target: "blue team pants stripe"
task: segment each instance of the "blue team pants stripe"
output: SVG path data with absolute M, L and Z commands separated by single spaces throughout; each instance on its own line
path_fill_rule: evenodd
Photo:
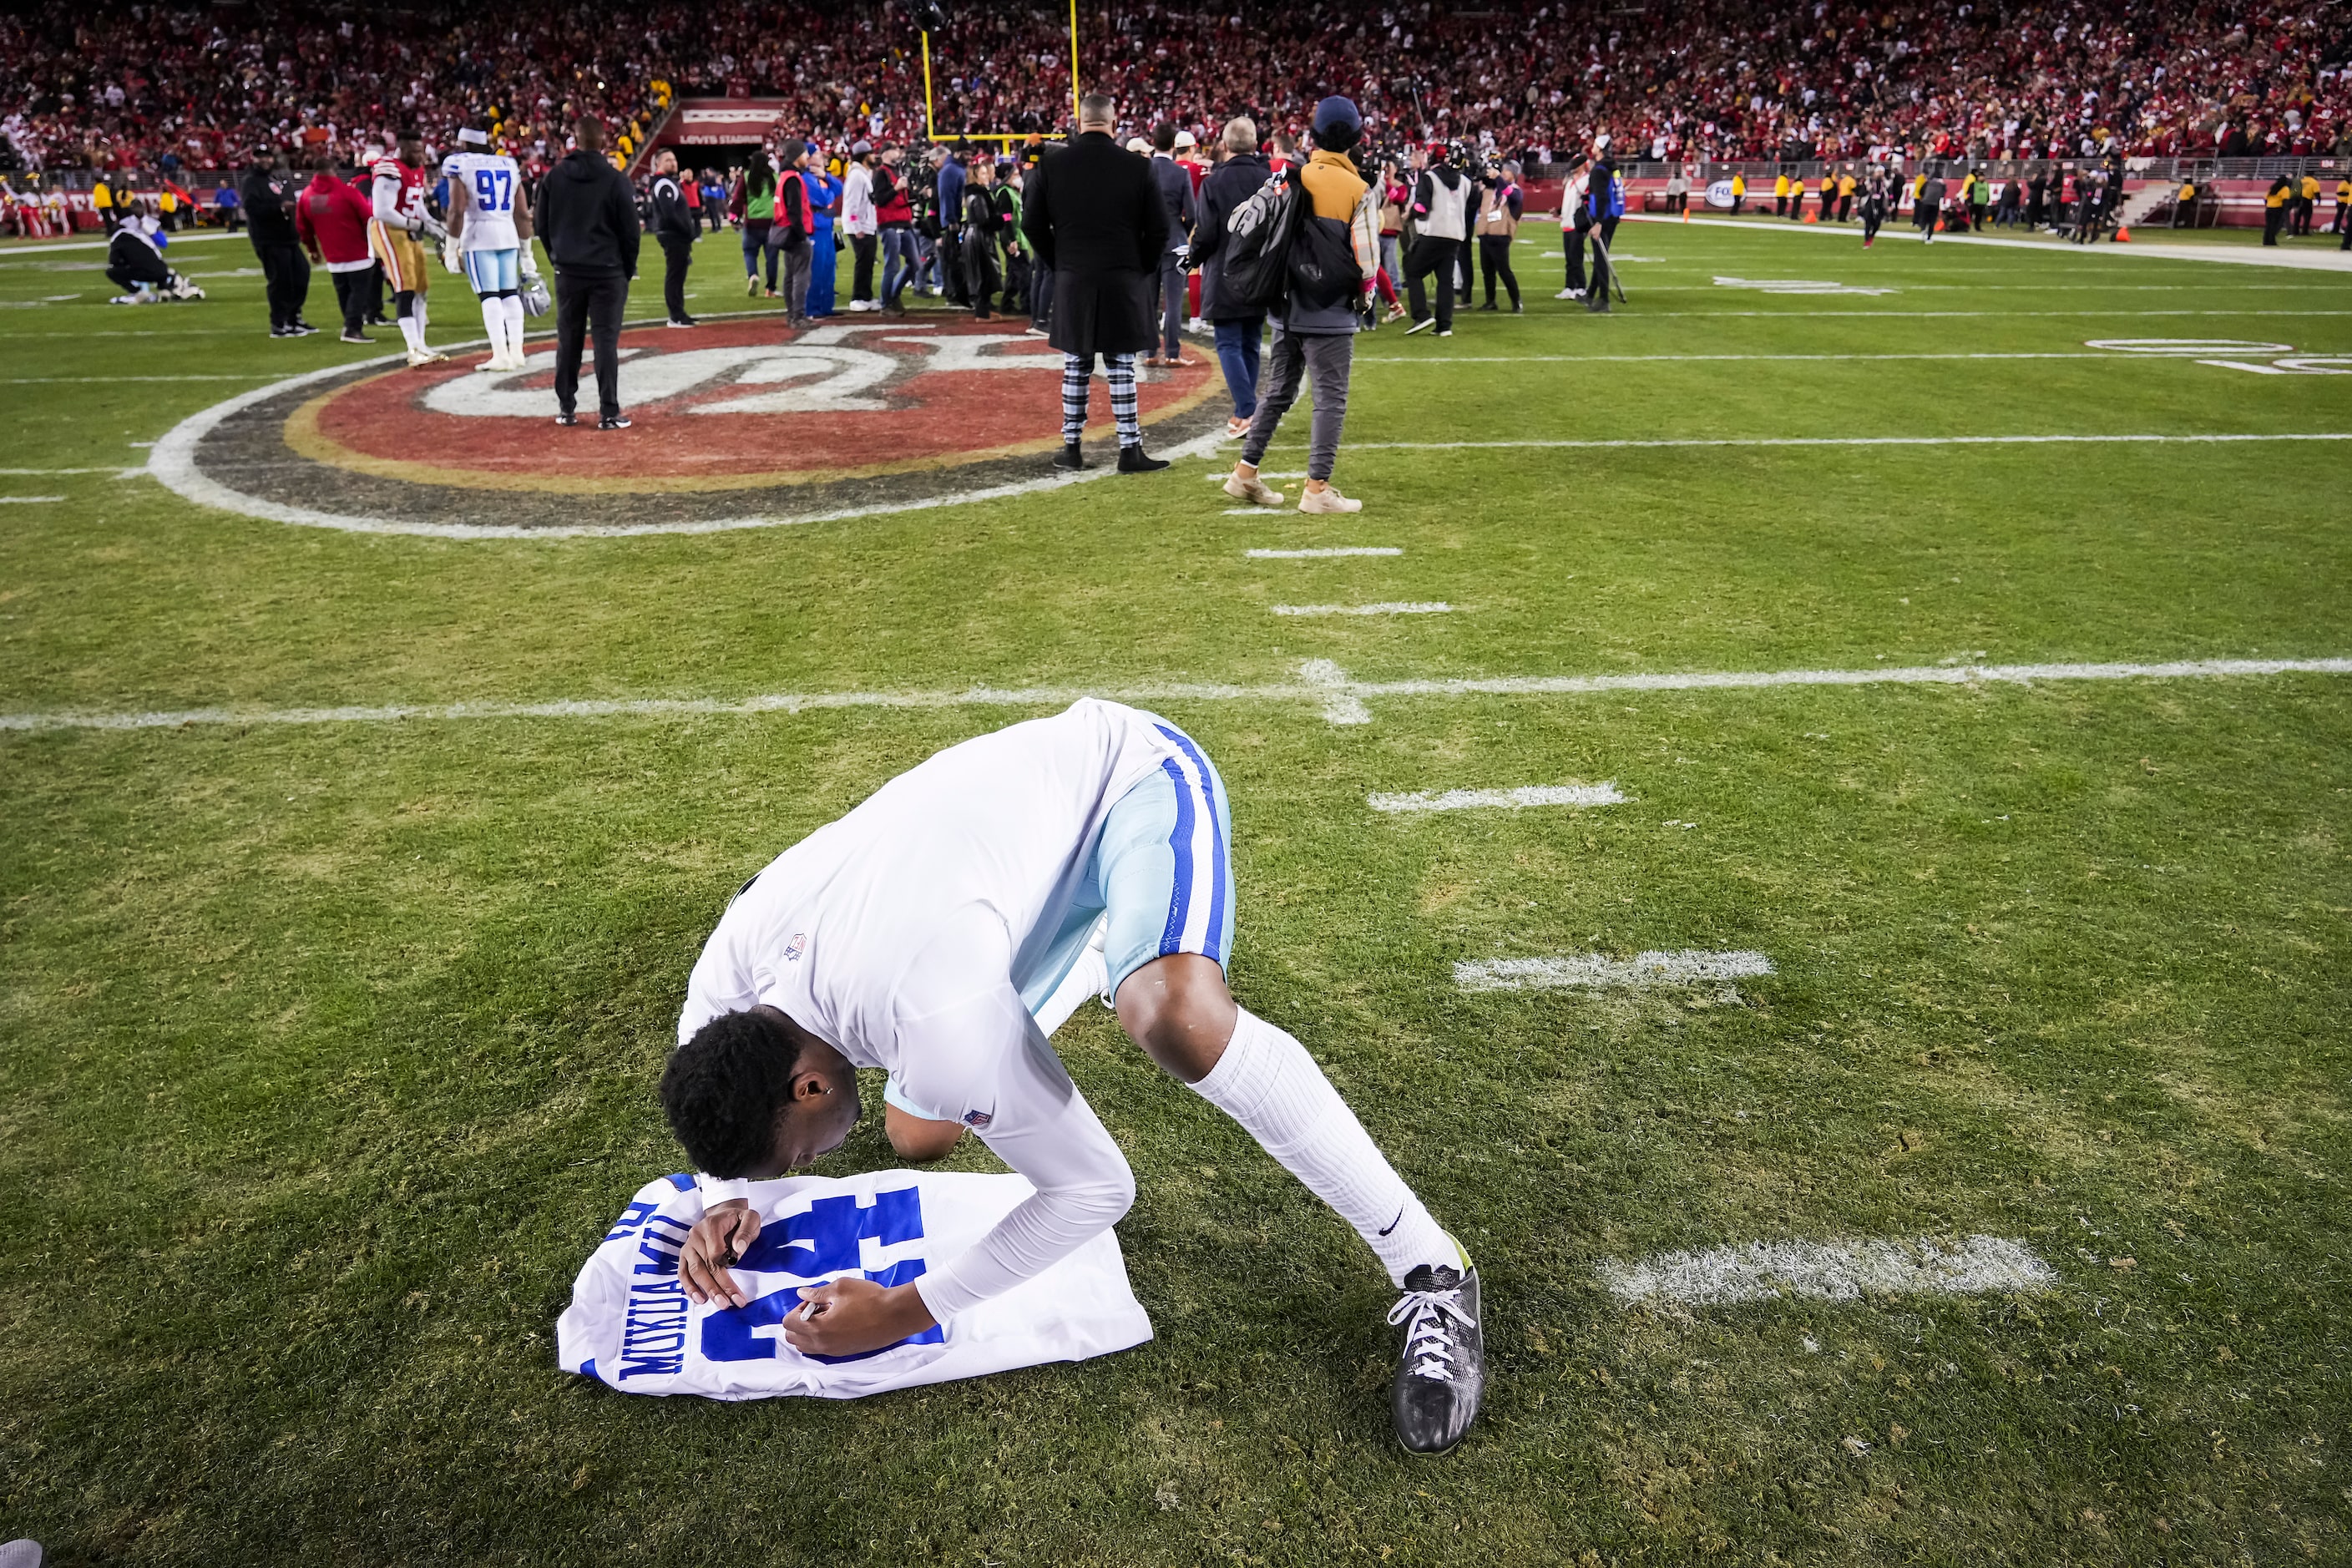
M 1193 873 L 1193 818 L 1191 788 L 1182 770 L 1173 758 L 1163 761 L 1162 768 L 1174 784 L 1175 821 L 1169 839 L 1173 863 L 1171 897 L 1160 948 L 1161 955 L 1180 952 L 1190 916 Z
M 1225 955 L 1219 950 L 1227 893 L 1225 885 L 1226 848 L 1224 830 L 1217 807 L 1213 768 L 1190 737 L 1166 724 L 1156 726 L 1163 735 L 1178 746 L 1192 763 L 1195 775 L 1189 783 L 1197 791 L 1209 831 L 1212 888 L 1202 950 L 1205 955 L 1221 964 Z M 1180 773 L 1178 780 L 1181 803 L 1186 781 Z M 1180 832 L 1183 830 L 1183 815 L 1180 808 Z

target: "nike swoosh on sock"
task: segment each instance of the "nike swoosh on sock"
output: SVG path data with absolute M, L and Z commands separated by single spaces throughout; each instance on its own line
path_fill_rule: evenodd
M 1381 1237 L 1385 1237 L 1392 1233 L 1401 1223 L 1404 1214 L 1404 1209 L 1401 1207 L 1398 1215 L 1390 1226 L 1383 1228 L 1377 1233 Z

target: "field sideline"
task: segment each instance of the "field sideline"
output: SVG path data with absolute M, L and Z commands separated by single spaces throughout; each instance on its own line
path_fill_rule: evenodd
M 268 339 L 252 253 L 233 241 L 172 250 L 212 294 L 203 304 L 110 309 L 96 253 L 0 248 L 0 1535 L 41 1538 L 57 1563 L 2263 1563 L 2351 1559 L 2352 1179 L 2352 275 L 2297 268 L 1629 222 L 1618 235 L 1631 302 L 1604 319 L 1559 300 L 1558 232 L 1531 225 L 1517 248 L 1527 314 L 1464 314 L 1453 338 L 1362 337 L 1339 480 L 1361 515 L 1232 514 L 1206 441 L 1166 472 L 872 510 L 746 510 L 743 527 L 513 539 L 304 525 L 194 505 L 167 484 L 173 430 L 232 397 L 388 351 Z M 1239 997 L 1298 1034 L 1484 1271 L 1492 1387 L 1484 1422 L 1453 1458 L 1412 1464 L 1387 1438 L 1387 1283 L 1360 1245 L 1232 1126 L 1086 1009 L 1055 1042 L 1139 1176 L 1120 1244 L 1159 1337 L 1120 1356 L 841 1405 L 634 1400 L 557 1372 L 552 1329 L 578 1266 L 630 1192 L 681 1163 L 651 1094 L 699 941 L 748 872 L 934 749 L 1091 691 L 1151 702 L 1204 742 L 1234 795 Z M 718 321 L 751 313 L 731 236 L 699 247 L 691 308 Z M 480 336 L 457 278 L 436 274 L 436 345 Z M 693 420 L 656 415 L 610 440 L 690 447 Z M 870 1117 L 826 1173 L 891 1163 Z M 1303 407 L 1266 467 L 1304 468 Z

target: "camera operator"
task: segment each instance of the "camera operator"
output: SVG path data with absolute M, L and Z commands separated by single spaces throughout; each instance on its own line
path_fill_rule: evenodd
M 1511 266 L 1511 251 L 1525 204 L 1517 180 L 1519 166 L 1516 162 L 1489 160 L 1481 187 L 1476 231 L 1480 268 L 1486 297 L 1481 310 L 1496 311 L 1497 274 L 1507 289 L 1513 315 L 1523 311 L 1520 290 Z
M 1411 159 L 1416 174 L 1410 212 L 1416 234 L 1407 258 L 1407 291 L 1413 324 L 1407 329 L 1408 336 L 1434 326 L 1437 337 L 1452 336 L 1456 271 L 1468 228 L 1468 206 L 1472 186 L 1459 170 L 1442 161 L 1433 163 L 1426 148 L 1415 148 Z M 1423 281 L 1433 277 L 1436 284 L 1435 313 L 1432 316 Z

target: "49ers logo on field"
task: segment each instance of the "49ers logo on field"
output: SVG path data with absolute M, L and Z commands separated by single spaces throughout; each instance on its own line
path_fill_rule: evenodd
M 770 317 L 712 323 L 688 335 L 661 328 L 625 332 L 619 391 L 632 430 L 597 432 L 593 362 L 583 365 L 579 427 L 555 426 L 552 349 L 531 352 L 521 371 L 479 374 L 472 353 L 422 371 L 369 363 L 295 377 L 206 409 L 159 441 L 151 464 L 163 482 L 196 501 L 289 523 L 457 537 L 503 537 L 720 531 L 908 510 L 1013 494 L 1071 481 L 1048 466 L 1060 443 L 1062 354 L 1008 325 L 922 319 L 823 324 L 793 334 Z M 1210 368 L 1202 363 L 1142 374 L 1139 400 L 1155 447 L 1177 445 L 1217 429 Z M 1087 434 L 1108 440 L 1113 429 L 1107 389 L 1095 383 Z

